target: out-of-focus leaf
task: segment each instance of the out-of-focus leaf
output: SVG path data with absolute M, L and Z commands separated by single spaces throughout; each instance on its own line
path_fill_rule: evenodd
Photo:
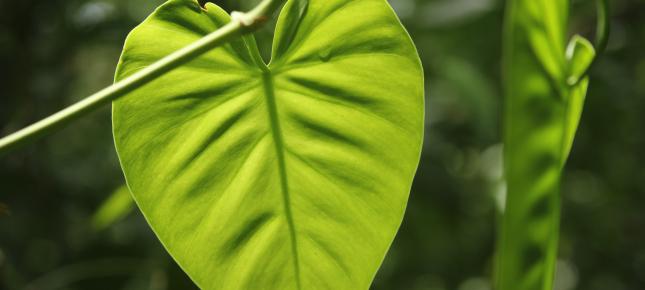
M 593 56 L 593 50 L 588 50 L 588 43 L 574 37 L 573 51 L 567 56 L 565 45 L 569 1 L 565 0 L 510 0 L 507 9 L 504 62 L 505 76 L 504 151 L 505 173 L 508 189 L 499 247 L 497 282 L 498 290 L 552 290 L 557 252 L 560 210 L 559 184 L 562 166 L 568 155 L 580 116 L 588 82 L 586 78 L 574 86 L 568 86 L 569 76 L 575 76 L 585 70 Z
M 95 230 L 102 230 L 106 228 L 125 217 L 125 216 L 131 212 L 134 206 L 134 202 L 126 185 L 123 185 L 113 192 L 108 199 L 106 199 L 92 217 L 92 225 Z
M 591 65 L 595 57 L 595 50 L 592 44 L 586 39 L 578 35 L 574 35 L 567 46 L 566 57 L 568 66 L 567 73 L 567 80 L 570 85 L 576 84 L 581 78 L 583 78 Z
M 566 106 L 564 135 L 561 161 L 562 167 L 565 164 L 571 149 L 581 116 L 588 85 L 588 78 L 585 74 L 595 58 L 595 51 L 592 44 L 588 40 L 577 35 L 575 35 L 570 42 L 567 48 L 566 56 L 568 61 L 567 80 L 567 84 L 575 84 L 569 88 L 569 94 L 564 100 Z
M 314 0 L 303 10 L 300 1 L 290 0 L 284 7 L 276 27 L 273 56 L 270 66 L 265 65 L 258 54 L 255 40 L 250 36 L 214 50 L 121 99 L 113 107 L 114 136 L 121 163 L 129 186 L 140 208 L 165 247 L 194 281 L 203 289 L 368 289 L 371 282 L 400 224 L 419 157 L 423 132 L 423 81 L 421 65 L 412 41 L 385 0 Z M 207 3 L 204 10 L 191 0 L 174 0 L 166 3 L 129 35 L 115 78 L 121 79 L 229 22 L 229 16 L 217 6 Z
M 471 114 L 470 118 L 474 119 L 473 125 L 478 129 L 474 131 L 479 134 L 479 137 L 485 140 L 494 140 L 498 138 L 495 133 L 497 126 L 497 116 L 499 113 L 494 102 L 498 96 L 498 92 L 492 87 L 491 82 L 484 73 L 478 71 L 476 67 L 469 63 L 457 58 L 446 57 L 439 63 L 441 80 L 445 82 L 453 94 L 443 93 L 441 98 L 449 98 Z M 438 112 L 437 114 L 446 114 L 446 112 Z M 436 87 L 433 91 L 436 95 Z M 437 107 L 432 110 L 438 111 Z M 440 109 L 447 111 L 444 107 Z

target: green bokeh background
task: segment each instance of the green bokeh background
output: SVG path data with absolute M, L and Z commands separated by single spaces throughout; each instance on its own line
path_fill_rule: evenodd
M 501 179 L 501 34 L 504 1 L 498 0 L 389 0 L 416 42 L 425 68 L 427 95 L 426 142 L 404 222 L 372 289 L 437 290 L 491 290 L 496 224 L 505 188 Z M 99 207 L 123 182 L 111 136 L 109 108 L 105 108 L 46 139 L 0 159 L 0 289 L 110 289 L 155 290 L 196 288 L 168 256 L 136 209 L 104 230 L 95 231 L 90 220 Z M 645 290 L 645 71 L 645 0 L 612 0 L 612 29 L 608 50 L 591 73 L 591 83 L 583 117 L 562 184 L 563 211 L 560 250 L 555 290 Z M 0 0 L 0 135 L 6 135 L 110 84 L 123 41 L 130 30 L 163 1 L 159 0 Z M 570 31 L 592 37 L 595 25 L 593 0 L 572 2 Z M 221 0 L 215 2 L 229 11 L 251 7 L 256 1 Z M 262 30 L 259 39 L 266 52 L 271 37 L 270 29 Z

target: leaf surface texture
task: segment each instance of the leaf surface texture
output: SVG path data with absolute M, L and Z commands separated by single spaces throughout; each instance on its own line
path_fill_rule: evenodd
M 275 32 L 272 60 L 268 66 L 262 62 L 253 37 L 248 36 L 213 50 L 154 81 L 113 104 L 113 123 L 115 143 L 128 185 L 139 207 L 163 244 L 188 275 L 203 289 L 368 289 L 401 222 L 413 177 L 418 163 L 423 134 L 423 78 L 421 65 L 412 41 L 385 0 L 332 0 L 290 1 L 282 9 Z M 192 0 L 172 0 L 161 6 L 128 36 L 116 75 L 119 80 L 211 32 L 231 20 L 226 12 L 209 2 L 204 9 Z

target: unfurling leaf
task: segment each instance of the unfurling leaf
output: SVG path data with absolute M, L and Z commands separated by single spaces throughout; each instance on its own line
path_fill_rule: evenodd
M 565 164 L 570 152 L 582 113 L 588 86 L 588 77 L 586 74 L 596 55 L 595 51 L 592 45 L 588 40 L 577 35 L 575 35 L 569 43 L 566 54 L 568 67 L 567 73 L 567 81 L 569 86 L 568 95 L 564 100 L 566 108 L 565 119 L 564 135 L 562 144 L 563 146 L 561 154 L 561 167 Z
M 115 143 L 128 184 L 137 203 L 162 243 L 193 280 L 203 289 L 368 289 L 400 224 L 419 157 L 423 134 L 423 78 L 421 64 L 412 41 L 385 0 L 313 0 L 307 2 L 290 0 L 282 10 L 276 29 L 271 63 L 267 66 L 261 59 L 253 36 L 248 36 L 216 49 L 181 67 L 114 103 L 113 122 Z M 213 4 L 207 3 L 204 9 L 192 0 L 172 0 L 161 6 L 128 36 L 116 75 L 118 81 L 230 21 L 228 14 Z

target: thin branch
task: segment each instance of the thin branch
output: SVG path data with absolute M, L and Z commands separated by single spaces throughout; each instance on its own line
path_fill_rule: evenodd
M 262 0 L 256 7 L 247 13 L 236 12 L 232 13 L 232 21 L 222 27 L 191 44 L 163 58 L 147 67 L 124 79 L 44 119 L 5 137 L 0 140 L 0 156 L 20 147 L 33 142 L 39 138 L 51 133 L 72 122 L 84 116 L 140 87 L 195 58 L 209 51 L 256 29 L 264 23 L 286 0 Z
M 609 16 L 610 10 L 608 0 L 597 0 L 597 23 L 595 45 L 596 52 L 598 55 L 603 54 L 607 46 L 609 36 L 610 26 L 610 21 Z

